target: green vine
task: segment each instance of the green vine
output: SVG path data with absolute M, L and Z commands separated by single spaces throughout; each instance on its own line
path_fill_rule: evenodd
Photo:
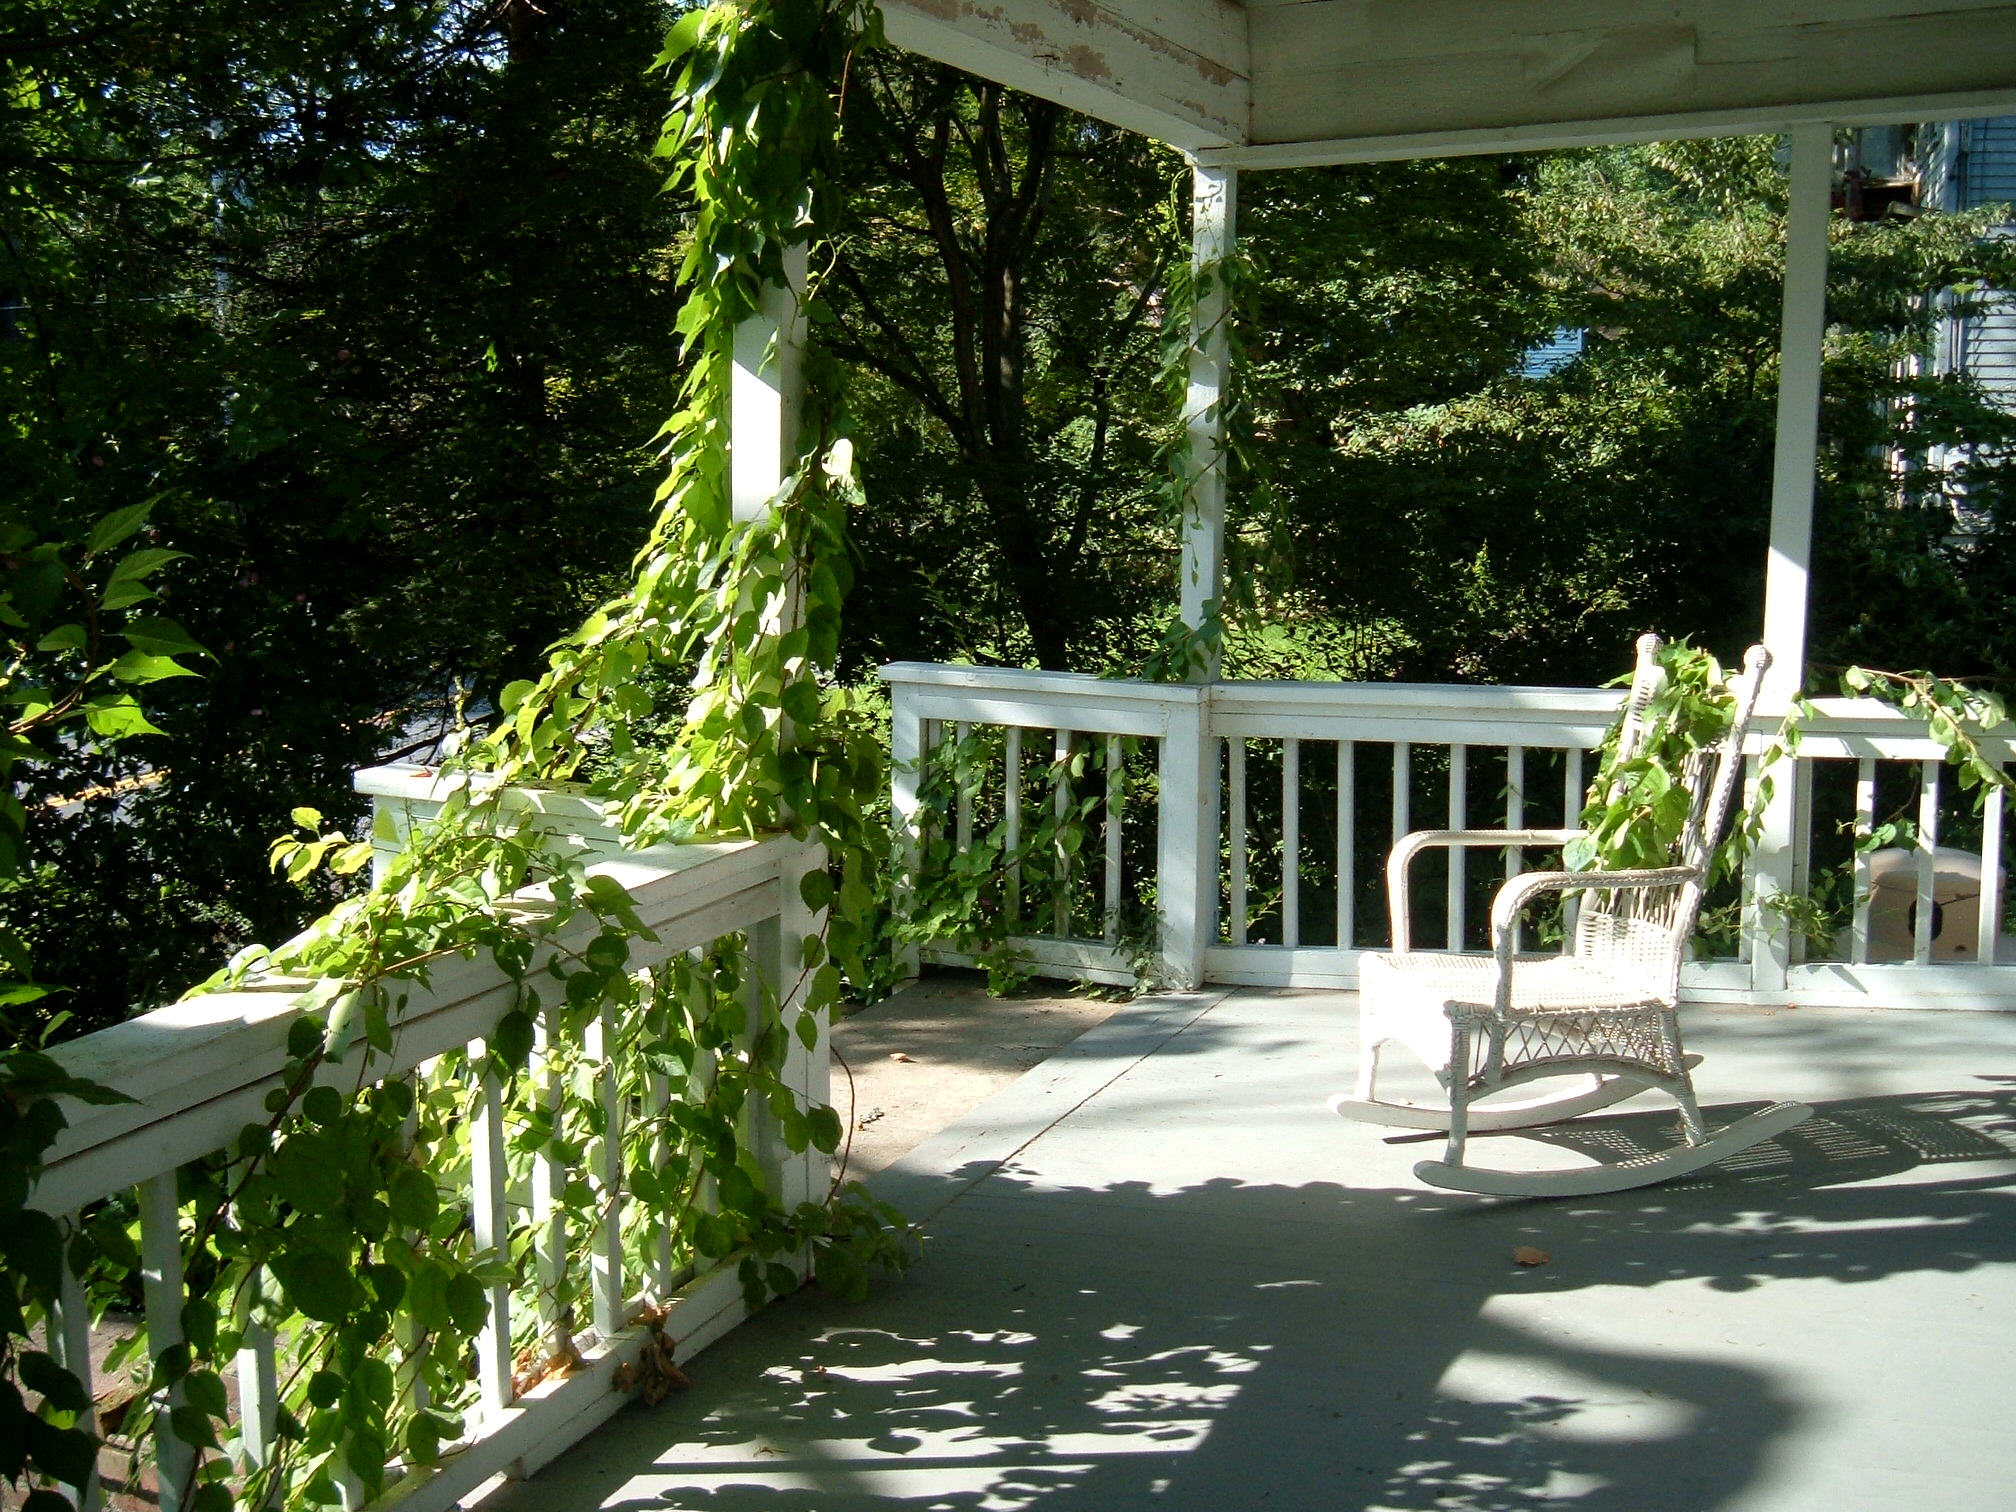
M 96 519 L 80 542 L 15 523 L 0 528 L 0 711 L 0 879 L 16 877 L 24 866 L 29 818 L 15 786 L 19 769 L 52 761 L 64 744 L 87 741 L 109 744 L 160 734 L 139 703 L 138 690 L 167 679 L 195 674 L 175 658 L 208 654 L 175 621 L 161 616 L 155 574 L 184 553 L 149 543 L 152 499 Z M 27 1487 L 23 1512 L 53 1512 L 70 1504 L 51 1483 L 82 1487 L 91 1475 L 97 1448 L 85 1383 L 55 1355 L 65 1283 L 66 1236 L 58 1220 L 28 1205 L 48 1151 L 67 1125 L 62 1100 L 96 1105 L 130 1101 L 120 1094 L 69 1074 L 40 1047 L 69 1015 L 46 1016 L 32 1033 L 24 1010 L 37 1016 L 60 987 L 37 981 L 26 943 L 6 927 L 0 930 L 0 1160 L 0 1253 L 5 1259 L 5 1282 L 0 1284 L 0 1482 Z
M 122 1439 L 166 1434 L 189 1450 L 179 1501 L 194 1512 L 336 1506 L 438 1462 L 469 1425 L 477 1349 L 495 1289 L 535 1294 L 507 1345 L 517 1386 L 574 1368 L 601 1196 L 582 1171 L 613 1158 L 624 1172 L 626 1271 L 671 1283 L 735 1255 L 750 1304 L 799 1285 L 798 1255 L 830 1290 L 858 1297 L 872 1268 L 905 1264 L 910 1234 L 897 1213 L 849 1185 L 787 1210 L 767 1188 L 757 1150 L 757 1115 L 793 1153 L 837 1151 L 843 1130 L 831 1107 L 804 1107 L 783 1076 L 793 1038 L 815 1046 L 821 1019 L 884 938 L 872 910 L 877 847 L 868 816 L 886 778 L 868 716 L 829 684 L 848 579 L 844 515 L 858 495 L 833 366 L 809 355 L 796 464 L 756 519 L 737 519 L 729 503 L 728 412 L 736 330 L 835 225 L 839 117 L 852 58 L 881 39 L 872 4 L 750 0 L 687 12 L 657 60 L 674 97 L 658 150 L 695 208 L 678 329 L 688 360 L 675 411 L 661 433 L 668 476 L 630 587 L 554 648 L 542 677 L 504 690 L 498 726 L 472 750 L 437 817 L 411 837 L 374 884 L 281 948 L 245 951 L 203 990 L 230 990 L 262 976 L 309 977 L 265 1121 L 177 1177 L 187 1293 L 176 1344 L 130 1338 L 121 1357 L 148 1361 L 125 1406 Z M 783 833 L 820 843 L 830 860 L 795 881 L 822 924 L 777 982 L 750 974 L 743 940 L 638 970 L 634 946 L 651 938 L 624 891 L 504 801 L 510 788 L 578 783 L 631 845 Z M 394 1075 L 408 997 L 448 961 L 487 959 L 513 984 L 513 1000 L 481 1045 Z M 479 1128 L 501 1117 L 510 1190 L 542 1185 L 540 1222 L 482 1238 L 468 1211 Z M 60 1442 L 0 1466 L 9 1480 L 34 1467 L 77 1483 L 88 1437 L 74 1422 L 87 1405 L 24 1354 L 18 1371 Z M 69 1236 L 70 1256 L 103 1299 L 131 1287 L 139 1261 L 131 1215 L 107 1206 Z M 229 1414 L 220 1363 L 266 1340 L 281 1363 L 272 1442 Z M 302 834 L 275 842 L 272 860 L 290 877 L 361 870 L 372 850 L 298 809 Z M 40 1063 L 17 1069 L 16 1087 L 42 1094 L 8 1129 L 48 1131 L 48 1094 L 84 1095 Z M 62 1277 L 37 1258 L 22 1295 L 46 1311 Z M 816 278 L 803 299 L 812 325 L 822 318 Z M 587 1055 L 591 1034 L 620 1054 Z
M 1142 672 L 1149 681 L 1195 681 L 1218 663 L 1228 617 L 1257 607 L 1265 590 L 1283 586 L 1290 559 L 1287 534 L 1266 451 L 1258 443 L 1253 422 L 1250 357 L 1244 333 L 1252 328 L 1263 274 L 1249 245 L 1237 242 L 1224 256 L 1196 266 L 1179 258 L 1170 265 L 1156 383 L 1167 398 L 1166 411 L 1178 417 L 1158 453 L 1163 513 L 1179 539 L 1194 506 L 1194 484 L 1204 463 L 1196 454 L 1191 427 L 1185 420 L 1190 356 L 1196 344 L 1223 336 L 1227 354 L 1226 382 L 1199 419 L 1218 430 L 1221 450 L 1215 465 L 1242 487 L 1239 514 L 1249 528 L 1228 532 L 1225 550 L 1242 558 L 1225 570 L 1226 598 L 1207 600 L 1201 624 L 1189 625 L 1178 614 L 1166 625 Z M 1208 330 L 1194 331 L 1196 309 L 1215 299 L 1219 311 Z M 1178 181 L 1167 214 L 1180 240 L 1182 184 Z

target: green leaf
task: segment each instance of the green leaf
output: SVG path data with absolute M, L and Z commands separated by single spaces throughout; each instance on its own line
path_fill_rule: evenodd
M 310 1403 L 321 1410 L 333 1409 L 341 1399 L 344 1386 L 343 1378 L 333 1371 L 325 1368 L 316 1370 L 309 1379 L 306 1390 Z
M 209 1449 L 219 1449 L 214 1423 L 208 1415 L 191 1405 L 181 1404 L 173 1407 L 170 1412 L 170 1425 L 176 1437 L 186 1444 Z
M 807 871 L 801 878 L 799 888 L 801 898 L 807 908 L 815 912 L 827 909 L 834 896 L 834 886 L 831 876 L 824 868 Z
M 304 1116 L 312 1122 L 324 1128 L 334 1126 L 342 1117 L 345 1105 L 343 1097 L 333 1086 L 318 1085 L 310 1088 L 302 1097 L 300 1107 Z
M 515 1009 L 502 1016 L 489 1039 L 490 1048 L 504 1066 L 511 1068 L 522 1067 L 529 1059 L 534 1039 L 534 1024 L 531 1014 L 521 1009 Z
M 408 1458 L 420 1465 L 430 1465 L 439 1458 L 440 1429 L 438 1425 L 429 1414 L 420 1413 L 408 1421 L 404 1436 L 404 1445 Z
M 61 1288 L 63 1268 L 63 1238 L 60 1226 L 53 1217 L 36 1209 L 22 1209 L 12 1214 L 4 1225 L 0 1225 L 0 1253 L 4 1253 L 9 1268 L 25 1279 L 45 1298 L 54 1298 Z
M 176 621 L 158 616 L 134 616 L 120 624 L 116 632 L 137 650 L 161 656 L 208 655 L 207 650 Z
M 127 540 L 143 526 L 159 497 L 112 512 L 99 518 L 94 524 L 85 544 L 85 556 L 95 556 Z
M 306 1316 L 321 1322 L 337 1323 L 344 1320 L 356 1299 L 357 1288 L 348 1265 L 335 1255 L 320 1249 L 294 1249 L 274 1256 L 270 1266 L 289 1303 Z
M 455 1329 L 465 1336 L 473 1336 L 480 1332 L 488 1317 L 489 1297 L 474 1275 L 460 1271 L 449 1280 L 446 1292 L 447 1309 Z
M 193 1371 L 185 1378 L 182 1388 L 186 1399 L 191 1405 L 215 1419 L 224 1420 L 230 1415 L 224 1383 L 218 1375 L 211 1371 Z
M 840 1118 L 836 1111 L 828 1106 L 817 1106 L 806 1111 L 812 1144 L 823 1153 L 832 1154 L 839 1148 L 843 1132 Z
M 415 1268 L 409 1280 L 405 1304 L 417 1324 L 430 1334 L 448 1328 L 454 1320 L 449 1304 L 450 1277 L 447 1271 L 437 1260 L 425 1259 Z
M 198 676 L 195 672 L 178 664 L 168 656 L 157 655 L 135 648 L 124 653 L 107 666 L 106 673 L 115 680 L 131 684 L 149 684 L 175 678 Z
M 95 699 L 85 705 L 84 710 L 87 724 L 94 733 L 106 739 L 118 739 L 151 734 L 157 735 L 165 733 L 150 721 L 132 695 L 121 694 L 109 698 Z
M 99 1440 L 90 1433 L 78 1428 L 59 1429 L 38 1418 L 28 1417 L 23 1424 L 28 1457 L 39 1469 L 67 1485 L 83 1487 L 96 1465 Z
M 168 562 L 185 557 L 188 553 L 162 548 L 143 548 L 127 555 L 115 566 L 108 581 L 108 590 L 113 586 L 143 580 Z
M 842 1300 L 857 1301 L 865 1299 L 867 1292 L 866 1271 L 859 1258 L 843 1242 L 822 1245 L 815 1251 L 814 1268 L 815 1278 L 821 1286 Z
M 49 1355 L 38 1351 L 25 1351 L 17 1358 L 17 1369 L 21 1383 L 30 1390 L 39 1393 L 51 1407 L 64 1412 L 79 1413 L 87 1411 L 91 1405 L 89 1395 L 81 1381 Z
M 433 1177 L 426 1172 L 412 1165 L 402 1165 L 395 1170 L 388 1185 L 387 1199 L 395 1221 L 409 1229 L 424 1231 L 431 1229 L 438 1212 L 438 1193 Z

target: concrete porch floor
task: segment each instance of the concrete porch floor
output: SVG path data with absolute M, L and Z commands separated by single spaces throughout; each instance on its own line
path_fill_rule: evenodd
M 1525 1204 L 1433 1192 L 1412 1180 L 1411 1163 L 1440 1149 L 1339 1120 L 1322 1105 L 1353 1070 L 1356 1002 L 1349 995 L 1240 991 L 1146 1000 L 1125 1007 L 878 1175 L 875 1186 L 928 1226 L 923 1260 L 856 1307 L 808 1291 L 770 1308 L 694 1361 L 694 1388 L 654 1411 L 629 1409 L 534 1479 L 499 1491 L 485 1512 L 687 1509 L 781 1512 L 1048 1507 L 1071 1509 L 1602 1509 L 1606 1512 L 2016 1508 L 2016 1015 L 1926 1012 L 1694 1010 L 1685 1024 L 1712 1124 L 1779 1097 L 1816 1102 L 1818 1116 L 1773 1145 L 1689 1182 L 1594 1199 Z M 1472 1159 L 1511 1166 L 1573 1156 L 1561 1135 L 1477 1138 Z M 1609 1135 L 1665 1141 L 1672 1114 L 1649 1095 L 1604 1122 Z M 1544 1249 L 1548 1264 L 1516 1266 L 1515 1246 Z

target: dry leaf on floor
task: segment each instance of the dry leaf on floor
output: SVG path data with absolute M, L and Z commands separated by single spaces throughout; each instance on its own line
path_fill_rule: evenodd
M 1537 1267 L 1549 1263 L 1551 1256 L 1545 1251 L 1531 1246 L 1521 1245 L 1513 1247 L 1512 1258 L 1515 1264 L 1525 1267 Z
M 900 1051 L 891 1053 L 889 1057 L 892 1061 L 908 1063 L 913 1062 L 913 1057 L 906 1053 Z

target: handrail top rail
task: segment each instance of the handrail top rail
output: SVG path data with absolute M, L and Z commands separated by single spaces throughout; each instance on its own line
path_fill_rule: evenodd
M 1226 679 L 1208 683 L 1165 683 L 1136 678 L 1110 678 L 1088 673 L 964 664 L 895 662 L 877 669 L 885 682 L 952 689 L 999 690 L 1066 695 L 1091 692 L 1107 697 L 1186 703 L 1202 698 L 1234 706 L 1254 701 L 1332 702 L 1346 690 L 1354 700 L 1447 707 L 1452 700 L 1505 708 L 1551 708 L 1611 716 L 1621 702 L 1622 691 L 1551 686 L 1290 680 L 1286 679 Z
M 112 1147 L 152 1159 L 152 1140 L 172 1147 L 168 1126 L 187 1116 L 209 1126 L 226 1105 L 256 1108 L 243 1094 L 263 1092 L 286 1062 L 286 1034 L 315 981 L 267 976 L 239 990 L 193 996 L 55 1047 L 48 1054 L 70 1074 L 111 1086 L 136 1102 L 104 1106 L 65 1102 L 69 1123 L 53 1147 L 33 1200 L 54 1210 L 99 1196 L 97 1170 Z M 661 940 L 641 952 L 653 958 L 686 946 L 680 930 L 689 923 L 709 938 L 777 915 L 789 863 L 810 844 L 779 835 L 761 839 L 658 846 L 597 859 L 586 868 L 591 875 L 607 875 L 630 891 L 643 921 Z M 410 1000 L 399 1021 L 402 1049 L 382 1070 L 387 1075 L 486 1032 L 482 1004 L 512 985 L 503 971 L 487 959 L 447 956 L 432 967 L 426 980 L 403 983 Z M 596 926 L 577 917 L 554 938 L 556 944 Z M 155 1173 L 127 1169 L 119 1186 Z M 537 901 L 543 887 L 525 889 L 525 901 Z M 203 1152 L 195 1149 L 171 1161 L 163 1170 Z

